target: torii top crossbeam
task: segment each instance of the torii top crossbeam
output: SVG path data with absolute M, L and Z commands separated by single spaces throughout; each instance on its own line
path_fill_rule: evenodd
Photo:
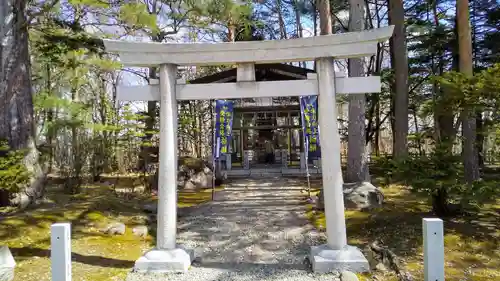
M 105 47 L 108 52 L 119 54 L 122 63 L 127 66 L 136 66 L 149 67 L 167 63 L 179 65 L 209 65 L 247 63 L 257 62 L 265 63 L 304 61 L 309 61 L 322 57 L 348 58 L 369 56 L 376 53 L 376 43 L 384 41 L 391 37 L 394 26 L 389 26 L 365 31 L 313 37 L 282 40 L 253 41 L 218 43 L 170 43 L 136 42 L 109 40 L 104 40 Z

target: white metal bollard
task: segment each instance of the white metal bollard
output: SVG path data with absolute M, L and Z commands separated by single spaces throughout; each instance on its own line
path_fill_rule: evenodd
M 423 232 L 424 254 L 424 281 L 445 281 L 444 268 L 444 241 L 443 220 L 436 218 L 423 218 Z
M 72 281 L 71 268 L 71 227 L 69 223 L 56 223 L 51 226 L 51 261 L 52 281 Z
M 228 154 L 225 154 L 226 164 L 226 170 L 231 170 L 232 168 L 232 156 L 229 152 Z
M 306 162 L 305 153 L 306 152 L 300 152 L 300 169 L 302 170 L 306 170 L 306 166 L 309 164 Z
M 16 263 L 8 247 L 4 245 L 5 246 L 0 246 L 0 280 L 3 281 L 12 281 L 14 278 L 14 274 Z
M 244 151 L 243 160 L 243 166 L 245 170 L 251 169 L 250 168 L 250 151 L 246 150 Z
M 287 169 L 288 167 L 288 150 L 286 149 L 282 149 L 281 152 L 281 158 L 282 168 Z

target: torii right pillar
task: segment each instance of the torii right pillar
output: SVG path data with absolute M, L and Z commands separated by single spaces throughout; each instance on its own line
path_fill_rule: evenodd
M 367 260 L 359 249 L 353 246 L 347 245 L 346 226 L 345 220 L 343 190 L 343 181 L 341 168 L 340 139 L 337 122 L 337 113 L 335 87 L 335 76 L 333 58 L 318 58 L 317 63 L 318 95 L 318 116 L 322 157 L 321 158 L 323 191 L 325 212 L 327 239 L 327 244 L 311 247 L 310 258 L 313 271 L 321 273 L 348 270 L 354 272 L 368 272 L 370 268 Z

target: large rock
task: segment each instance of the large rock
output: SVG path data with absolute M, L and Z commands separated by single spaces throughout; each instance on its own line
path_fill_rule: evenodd
M 103 231 L 105 233 L 111 235 L 124 235 L 126 230 L 126 228 L 125 224 L 118 222 L 117 222 L 109 224 Z
M 382 205 L 384 197 L 382 191 L 369 182 L 359 182 L 355 183 L 346 183 L 343 185 L 345 209 L 352 209 L 365 210 L 379 207 Z M 324 209 L 324 202 L 323 189 L 318 196 L 318 202 L 317 207 L 320 209 Z
M 194 190 L 206 188 L 211 188 L 213 183 L 213 179 L 214 175 L 212 165 L 210 162 L 205 161 L 201 159 L 190 157 L 184 157 L 180 159 L 179 158 L 178 167 L 177 184 L 179 188 L 186 190 Z M 151 176 L 151 185 L 153 190 L 157 190 L 158 175 L 158 168 L 152 178 Z M 216 175 L 215 181 L 217 185 L 221 183 L 223 179 L 223 175 Z
M 193 175 L 189 180 L 196 188 L 208 188 L 212 187 L 213 183 L 213 175 L 211 171 L 207 168 L 203 171 L 201 171 Z
M 382 205 L 384 197 L 382 191 L 369 182 L 360 182 L 358 183 L 347 183 L 343 185 L 344 191 L 344 201 L 346 208 L 353 209 L 368 209 L 380 207 Z
M 151 213 L 156 214 L 157 212 L 157 202 L 150 202 L 152 203 L 148 203 L 143 206 L 143 211 L 147 213 Z
M 132 231 L 134 235 L 141 237 L 146 237 L 148 234 L 148 227 L 144 225 L 142 225 L 134 227 Z

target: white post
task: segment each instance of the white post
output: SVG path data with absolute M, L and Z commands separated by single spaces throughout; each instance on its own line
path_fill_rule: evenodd
M 72 281 L 71 268 L 71 227 L 69 223 L 56 223 L 51 226 L 51 263 L 52 281 Z
M 245 170 L 251 169 L 250 168 L 250 158 L 249 160 L 250 155 L 248 154 L 250 154 L 248 150 L 245 150 L 243 156 L 243 165 Z
M 14 279 L 15 273 L 15 269 L 16 263 L 13 256 L 8 247 L 8 246 L 4 245 L 0 247 L 0 280 L 5 281 L 11 281 Z
M 343 181 L 341 168 L 340 149 L 340 139 L 338 130 L 336 101 L 334 80 L 335 76 L 333 58 L 322 58 L 317 60 L 318 80 L 318 92 L 319 96 L 318 105 L 321 149 L 322 156 L 328 156 L 321 158 L 323 188 L 326 222 L 327 239 L 328 245 L 334 250 L 340 250 L 347 246 L 345 216 L 344 211 L 343 188 Z
M 226 153 L 228 154 L 225 154 L 226 164 L 226 170 L 231 170 L 232 168 L 232 155 L 230 153 Z
M 444 243 L 443 220 L 436 218 L 424 218 L 423 221 L 424 265 L 424 281 L 444 281 Z
M 160 65 L 160 125 L 159 172 L 158 197 L 158 208 L 157 249 L 171 250 L 176 248 L 176 231 L 177 209 L 177 117 L 176 82 L 177 68 L 175 65 L 167 64 Z
M 282 149 L 281 152 L 281 158 L 282 168 L 284 169 L 288 169 L 288 150 L 284 149 Z
M 300 169 L 302 170 L 306 170 L 307 161 L 306 160 L 305 156 L 305 152 L 300 152 Z

